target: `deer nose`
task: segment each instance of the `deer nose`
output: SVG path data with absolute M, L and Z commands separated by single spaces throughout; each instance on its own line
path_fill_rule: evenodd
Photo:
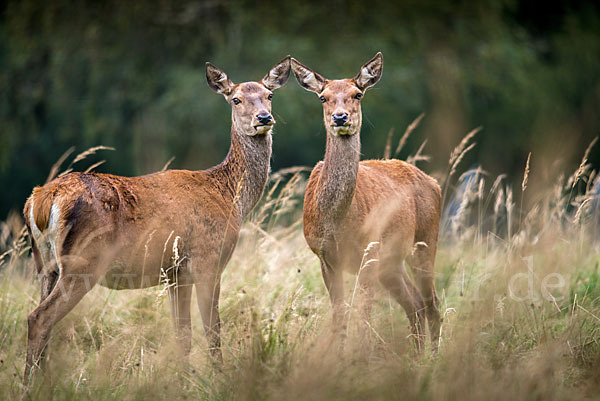
M 262 112 L 257 115 L 257 119 L 259 122 L 260 123 L 264 125 L 268 124 L 272 121 L 272 117 L 269 113 L 265 112 Z
M 332 115 L 333 121 L 336 126 L 341 126 L 345 125 L 348 119 L 348 114 L 346 113 L 336 113 Z

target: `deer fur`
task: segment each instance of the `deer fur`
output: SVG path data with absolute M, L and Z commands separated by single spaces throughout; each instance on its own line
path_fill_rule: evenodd
M 203 171 L 169 170 L 139 177 L 128 177 L 91 173 L 71 173 L 34 189 L 24 208 L 24 216 L 31 239 L 34 259 L 42 284 L 40 305 L 28 316 L 28 344 L 25 375 L 26 382 L 42 360 L 52 327 L 73 308 L 96 283 L 114 289 L 136 289 L 168 282 L 173 317 L 179 343 L 186 355 L 191 347 L 190 309 L 192 286 L 196 287 L 197 299 L 211 353 L 215 359 L 221 360 L 220 341 L 220 321 L 218 307 L 221 275 L 235 248 L 242 222 L 261 197 L 268 178 L 272 144 L 272 127 L 275 122 L 270 113 L 272 91 L 285 84 L 289 76 L 290 60 L 289 56 L 274 66 L 260 82 L 232 83 L 224 72 L 207 62 L 206 67 L 207 82 L 211 88 L 225 97 L 232 106 L 231 147 L 224 161 L 215 167 Z
M 322 272 L 334 309 L 334 329 L 344 328 L 342 271 L 359 274 L 358 280 L 367 297 L 366 313 L 369 314 L 372 292 L 377 280 L 390 292 L 405 310 L 409 318 L 417 349 L 422 349 L 426 317 L 428 321 L 433 348 L 436 349 L 440 327 L 440 318 L 434 282 L 434 265 L 441 208 L 441 193 L 438 183 L 415 166 L 400 160 L 372 160 L 360 161 L 360 132 L 362 121 L 361 100 L 365 91 L 380 80 L 383 67 L 383 58 L 380 52 L 362 67 L 353 79 L 327 80 L 292 57 L 292 70 L 301 86 L 317 94 L 323 103 L 324 121 L 327 133 L 325 156 L 312 170 L 305 193 L 303 217 L 305 239 L 311 249 L 320 259 Z M 404 261 L 409 261 L 416 286 L 404 267 Z M 336 122 L 336 116 L 348 115 L 344 123 Z M 366 260 L 377 261 L 364 266 Z

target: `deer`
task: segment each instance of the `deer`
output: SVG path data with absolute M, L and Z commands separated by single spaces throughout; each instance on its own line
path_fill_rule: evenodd
M 433 352 L 437 349 L 441 323 L 434 280 L 434 267 L 441 208 L 441 192 L 437 181 L 412 164 L 393 159 L 360 161 L 360 135 L 362 120 L 361 101 L 366 90 L 376 84 L 381 78 L 383 69 L 383 55 L 379 52 L 360 68 L 356 76 L 350 79 L 329 80 L 293 58 L 291 62 L 292 71 L 301 87 L 318 95 L 323 107 L 323 117 L 326 133 L 326 145 L 324 159 L 318 162 L 310 174 L 304 198 L 303 219 L 303 233 L 308 246 L 319 259 L 323 278 L 332 304 L 334 333 L 345 337 L 344 285 L 343 272 L 358 275 L 357 282 L 365 298 L 365 320 L 369 316 L 375 288 L 379 282 L 404 309 L 409 319 L 411 332 L 418 354 L 424 349 L 425 320 L 428 321 Z M 410 265 L 415 284 L 406 270 L 405 261 Z M 368 249 L 368 263 L 364 263 Z
M 168 283 L 168 291 L 178 346 L 187 358 L 191 348 L 191 329 L 190 306 L 194 286 L 211 358 L 216 363 L 221 363 L 219 301 L 221 276 L 236 246 L 243 221 L 261 198 L 269 176 L 272 147 L 272 129 L 276 121 L 271 113 L 272 92 L 287 83 L 290 72 L 290 55 L 272 67 L 260 82 L 233 83 L 224 71 L 206 62 L 207 85 L 231 104 L 231 142 L 228 154 L 220 164 L 203 171 L 167 170 L 143 176 L 128 177 L 107 174 L 72 172 L 34 189 L 24 206 L 24 215 L 31 242 L 33 258 L 41 283 L 40 303 L 28 317 L 27 351 L 24 380 L 27 384 L 45 359 L 51 329 L 97 284 L 113 289 L 138 289 Z

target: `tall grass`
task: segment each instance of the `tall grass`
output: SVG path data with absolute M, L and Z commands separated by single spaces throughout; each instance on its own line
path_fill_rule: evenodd
M 557 179 L 546 193 L 534 194 L 539 201 L 515 214 L 511 188 L 503 176 L 492 179 L 481 169 L 464 174 L 454 186 L 450 181 L 475 131 L 458 146 L 449 165 L 444 223 L 436 263 L 436 282 L 444 319 L 439 353 L 414 357 L 408 322 L 401 308 L 380 290 L 369 323 L 354 311 L 360 307 L 354 277 L 346 276 L 348 335 L 343 351 L 331 334 L 331 310 L 317 259 L 306 245 L 301 232 L 301 207 L 306 178 L 305 168 L 291 169 L 273 174 L 266 194 L 242 229 L 240 242 L 223 276 L 221 304 L 224 363 L 220 368 L 210 362 L 199 314 L 193 307 L 193 346 L 189 362 L 178 358 L 166 293 L 162 287 L 131 291 L 116 291 L 97 287 L 54 329 L 46 371 L 27 394 L 21 387 L 26 341 L 26 317 L 37 305 L 39 288 L 19 215 L 13 214 L 0 227 L 0 399 L 115 400 L 177 399 L 227 400 L 341 400 L 453 399 L 472 400 L 578 400 L 597 398 L 600 391 L 600 256 L 596 237 L 598 180 L 586 159 L 570 179 Z M 527 163 L 527 173 L 542 166 Z M 517 213 L 521 224 L 513 224 Z

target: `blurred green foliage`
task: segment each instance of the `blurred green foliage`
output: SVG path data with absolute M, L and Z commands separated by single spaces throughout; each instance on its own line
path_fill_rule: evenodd
M 476 126 L 484 126 L 468 162 L 478 162 L 492 172 L 506 172 L 518 177 L 530 150 L 543 159 L 575 164 L 589 141 L 600 132 L 600 8 L 596 1 L 546 2 L 542 8 L 527 0 L 481 1 L 361 1 L 301 2 L 225 0 L 168 2 L 163 0 L 140 2 L 109 1 L 103 2 L 60 0 L 51 1 L 19 0 L 0 4 L 0 220 L 11 208 L 20 208 L 34 185 L 43 184 L 51 165 L 73 144 L 80 151 L 95 145 L 115 146 L 118 151 L 101 153 L 93 160 L 108 159 L 97 171 L 128 175 L 144 174 L 161 168 L 171 156 L 177 157 L 170 167 L 200 169 L 219 163 L 229 147 L 230 106 L 205 85 L 204 62 L 209 61 L 224 69 L 234 82 L 260 79 L 273 64 L 289 53 L 328 78 L 350 77 L 377 51 L 383 51 L 385 62 L 383 79 L 363 100 L 363 157 L 381 157 L 389 128 L 395 127 L 397 135 L 423 111 L 427 116 L 399 157 L 413 153 L 425 138 L 429 140 L 424 152 L 433 156 L 431 164 L 422 166 L 428 171 L 445 169 L 449 153 L 464 134 Z M 323 156 L 324 140 L 319 99 L 300 88 L 293 79 L 275 95 L 273 107 L 277 123 L 274 141 L 273 169 L 294 165 L 312 165 Z

